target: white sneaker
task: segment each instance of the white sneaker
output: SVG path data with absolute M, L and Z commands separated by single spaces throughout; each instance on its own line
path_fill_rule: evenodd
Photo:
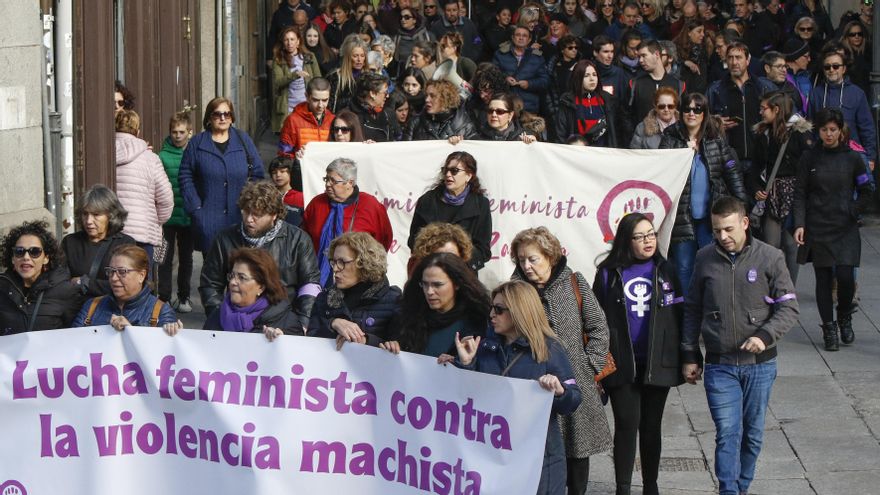
M 177 312 L 182 313 L 189 313 L 193 311 L 191 303 L 189 299 L 181 301 L 177 300 L 174 308 Z

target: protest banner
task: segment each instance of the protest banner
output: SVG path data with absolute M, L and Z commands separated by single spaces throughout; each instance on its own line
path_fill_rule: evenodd
M 260 493 L 457 494 L 535 493 L 540 475 L 552 395 L 535 381 L 511 379 L 438 365 L 435 359 L 406 353 L 393 355 L 377 348 L 349 344 L 336 352 L 334 340 L 286 336 L 270 342 L 261 334 L 183 330 L 173 338 L 156 328 L 129 327 L 121 333 L 107 326 L 26 333 L 0 338 L 0 494 L 119 495 Z
M 592 281 L 597 257 L 609 249 L 619 219 L 627 213 L 642 212 L 652 218 L 658 231 L 661 252 L 666 253 L 680 195 L 689 174 L 693 153 L 690 149 L 662 150 L 624 150 L 539 143 L 466 141 L 454 146 L 444 141 L 425 141 L 398 143 L 308 143 L 302 166 L 305 202 L 324 191 L 323 179 L 327 165 L 336 157 L 352 158 L 358 165 L 358 185 L 360 190 L 373 195 L 386 206 L 394 233 L 394 243 L 389 253 L 389 281 L 402 286 L 406 279 L 406 264 L 410 254 L 407 244 L 413 212 L 418 198 L 434 184 L 446 157 L 453 151 L 467 151 L 476 158 L 479 178 L 490 200 L 493 224 L 492 259 L 480 273 L 481 280 L 490 288 L 509 278 L 514 269 L 509 246 L 517 232 L 544 225 L 560 239 L 570 266 Z

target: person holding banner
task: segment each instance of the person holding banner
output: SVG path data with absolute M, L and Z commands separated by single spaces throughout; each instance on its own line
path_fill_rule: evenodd
M 611 446 L 611 436 L 607 420 L 594 378 L 605 367 L 608 348 L 609 331 L 604 314 L 586 280 L 581 274 L 569 268 L 559 240 L 544 226 L 518 232 L 511 244 L 511 258 L 516 266 L 512 279 L 527 281 L 537 289 L 550 324 L 567 353 L 583 396 L 582 405 L 570 416 L 560 417 L 560 425 L 566 448 L 569 493 L 581 495 L 585 493 L 589 477 L 589 456 L 609 450 Z
M 82 294 L 77 286 L 72 283 L 60 249 L 46 222 L 37 221 L 24 223 L 11 229 L 3 240 L 0 254 L 5 272 L 0 275 L 0 336 L 28 331 L 67 328 L 81 305 Z
M 182 325 L 177 318 L 175 312 L 169 303 L 162 301 L 152 294 L 147 278 L 149 263 L 147 252 L 143 248 L 133 245 L 122 245 L 113 252 L 109 265 L 105 268 L 112 292 L 111 295 L 97 297 L 87 300 L 71 324 L 71 327 L 82 327 L 96 325 L 110 325 L 120 332 L 127 326 L 147 326 L 156 327 L 171 323 Z
M 502 284 L 492 291 L 492 304 L 490 310 L 492 326 L 484 340 L 479 337 L 461 339 L 458 333 L 454 334 L 457 359 L 446 353 L 437 358 L 440 364 L 452 362 L 460 368 L 515 378 L 537 380 L 540 385 L 554 394 L 538 491 L 538 495 L 564 495 L 566 491 L 565 481 L 566 477 L 565 448 L 557 417 L 572 414 L 581 403 L 582 395 L 564 348 L 554 334 L 543 310 L 540 299 L 535 289 L 524 281 L 510 281 Z
M 353 160 L 346 158 L 336 158 L 327 167 L 324 179 L 325 192 L 314 197 L 307 206 L 303 218 L 303 229 L 312 237 L 321 275 L 321 285 L 326 286 L 330 280 L 332 271 L 329 262 L 329 247 L 332 240 L 345 232 L 365 232 L 371 235 L 388 250 L 393 239 L 393 232 L 387 212 L 383 204 L 370 194 L 360 191 L 357 185 L 357 165 Z
M 519 122 L 519 117 L 512 95 L 506 93 L 493 95 L 485 110 L 485 120 L 479 125 L 477 139 L 489 141 L 522 141 L 529 145 L 536 141 L 536 137 L 525 132 Z M 459 140 L 455 136 L 449 139 L 451 144 L 456 144 Z
M 657 482 L 661 452 L 662 417 L 669 389 L 684 383 L 680 371 L 682 364 L 679 348 L 683 306 L 682 292 L 673 268 L 657 250 L 657 235 L 651 220 L 641 213 L 631 213 L 621 219 L 610 251 L 598 265 L 593 290 L 606 316 L 610 331 L 609 351 L 617 364 L 617 371 L 601 381 L 602 385 L 609 395 L 614 415 L 614 448 L 613 452 L 617 495 L 630 495 L 638 435 L 644 495 L 659 494 Z
M 380 347 L 395 353 L 401 350 L 436 357 L 442 354 L 453 354 L 455 350 L 455 336 L 466 339 L 484 335 L 487 327 L 490 300 L 487 291 L 472 269 L 458 256 L 448 253 L 437 253 L 424 258 L 417 266 L 404 288 L 402 302 L 402 327 L 400 331 L 400 341 L 387 342 Z
M 481 269 L 491 257 L 490 243 L 492 232 L 492 221 L 489 202 L 477 176 L 477 161 L 470 153 L 459 151 L 448 155 L 433 188 L 419 198 L 415 207 L 407 244 L 412 250 L 416 237 L 422 228 L 431 222 L 444 222 L 461 226 L 469 235 L 474 247 L 474 253 L 468 263 L 475 271 Z
M 669 259 L 675 264 L 680 282 L 686 296 L 693 271 L 697 250 L 713 242 L 709 207 L 715 199 L 729 194 L 742 201 L 747 202 L 743 176 L 735 151 L 725 141 L 721 118 L 710 114 L 707 97 L 699 93 L 689 93 L 682 99 L 681 120 L 665 130 L 661 139 L 660 149 L 683 148 L 689 147 L 695 151 L 690 174 L 680 197 L 669 247 Z
M 330 126 L 330 131 L 329 142 L 366 142 L 363 132 L 360 119 L 355 113 L 347 109 L 343 109 L 333 119 Z
M 368 234 L 361 232 L 348 232 L 333 240 L 328 248 L 331 254 L 329 262 L 333 271 L 333 281 L 318 297 L 312 312 L 307 334 L 313 337 L 336 338 L 339 348 L 346 341 L 376 346 L 385 341 L 396 340 L 400 325 L 399 319 L 401 290 L 395 286 L 391 286 L 387 278 L 387 254 L 383 246 Z

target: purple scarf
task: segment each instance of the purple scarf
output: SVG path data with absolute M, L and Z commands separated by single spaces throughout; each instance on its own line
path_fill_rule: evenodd
M 470 185 L 468 184 L 460 194 L 456 195 L 451 194 L 446 188 L 444 191 L 442 201 L 448 204 L 455 206 L 459 206 L 463 205 L 470 191 Z
M 256 319 L 269 307 L 269 302 L 265 297 L 261 296 L 252 305 L 240 308 L 233 305 L 227 291 L 220 309 L 220 321 L 223 331 L 248 332 L 252 330 Z

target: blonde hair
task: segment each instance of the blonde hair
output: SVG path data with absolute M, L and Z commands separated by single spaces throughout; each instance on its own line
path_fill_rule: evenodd
M 510 256 L 513 263 L 519 266 L 518 258 L 517 254 L 520 248 L 529 245 L 535 245 L 549 261 L 551 266 L 555 266 L 559 261 L 563 255 L 561 244 L 557 237 L 553 234 L 545 226 L 527 229 L 519 232 L 511 243 Z
M 355 253 L 355 264 L 358 274 L 364 281 L 373 282 L 379 282 L 384 278 L 387 272 L 387 254 L 383 246 L 369 234 L 364 232 L 347 232 L 332 240 L 328 249 L 328 259 L 338 246 L 346 246 Z
M 116 132 L 127 133 L 136 136 L 138 135 L 140 127 L 140 119 L 138 114 L 133 110 L 120 110 L 115 117 L 115 128 Z
M 547 338 L 555 338 L 537 291 L 531 284 L 520 280 L 513 280 L 501 284 L 492 291 L 493 302 L 496 295 L 501 295 L 506 303 L 518 335 L 524 337 L 529 343 L 532 353 L 532 357 L 539 363 L 547 361 L 551 357 Z

